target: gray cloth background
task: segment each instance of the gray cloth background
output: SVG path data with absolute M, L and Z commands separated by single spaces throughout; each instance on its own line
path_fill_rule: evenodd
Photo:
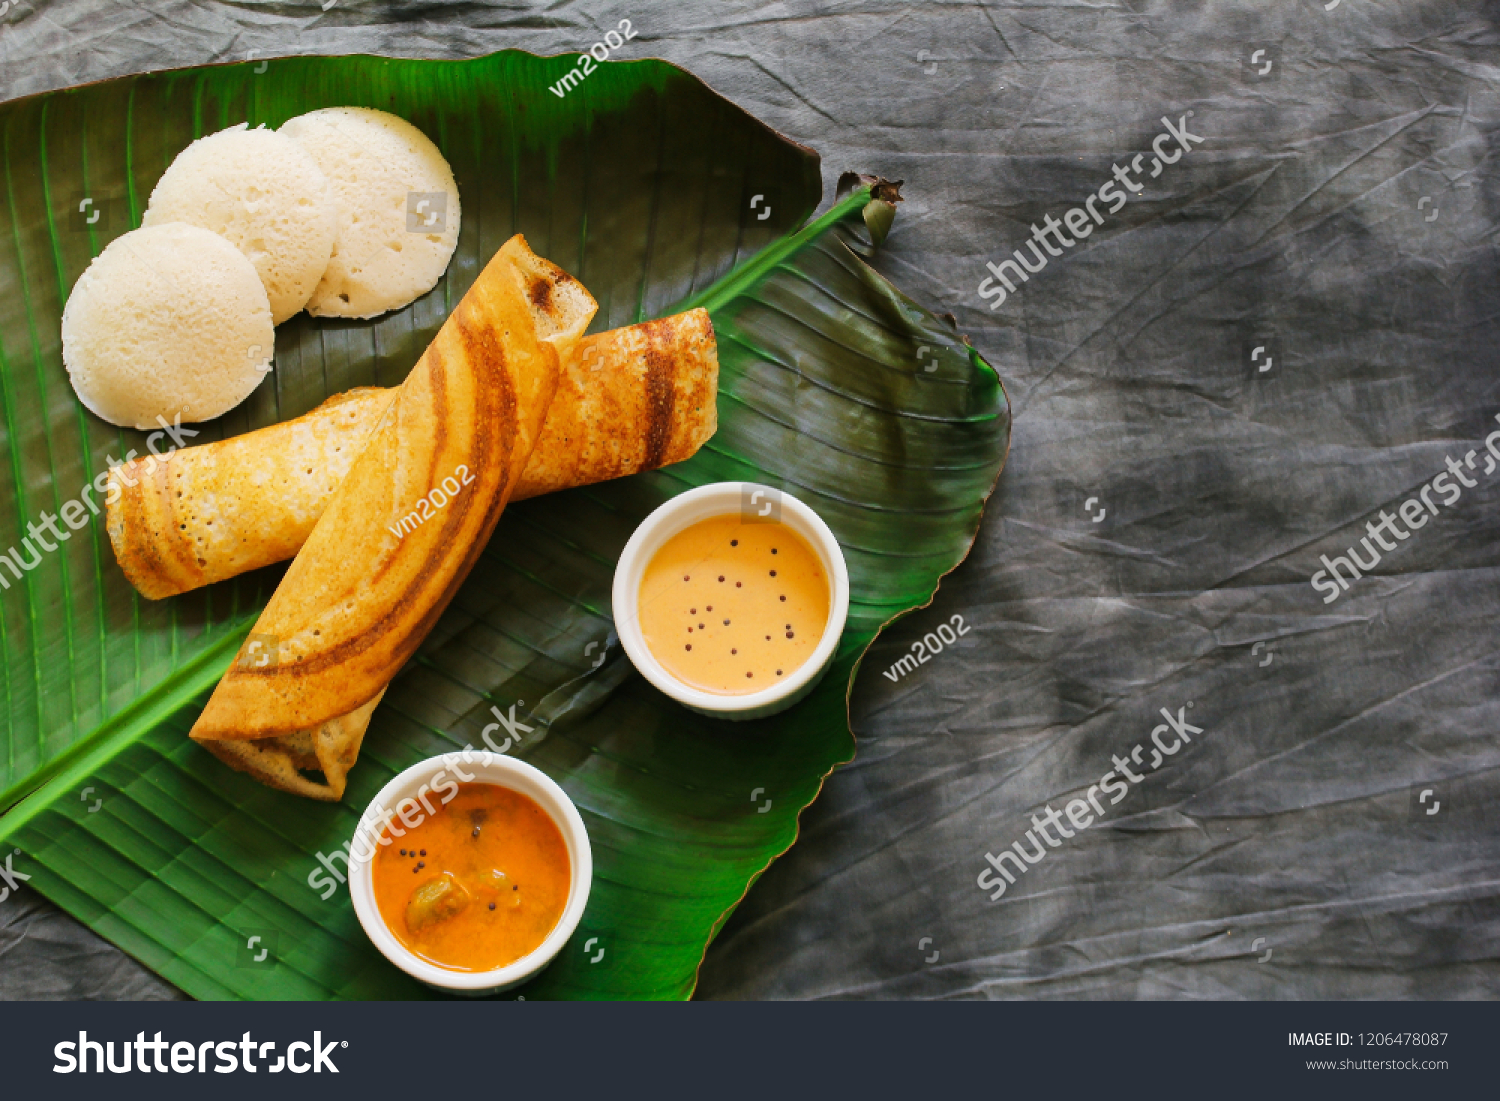
M 803 816 L 801 840 L 756 885 L 706 957 L 699 997 L 1455 998 L 1500 994 L 1500 660 L 1500 475 L 1478 481 L 1330 605 L 1308 584 L 1322 554 L 1340 555 L 1373 520 L 1483 441 L 1500 410 L 1496 371 L 1496 127 L 1500 120 L 1500 7 L 1449 0 L 1194 0 L 972 3 L 367 3 L 13 2 L 0 20 L 0 98 L 146 70 L 275 55 L 363 52 L 456 59 L 514 46 L 543 54 L 581 51 L 627 16 L 640 34 L 619 56 L 671 59 L 824 159 L 825 203 L 846 168 L 904 179 L 907 198 L 879 264 L 905 291 L 957 321 L 1003 376 L 1015 406 L 1014 447 L 969 561 L 944 582 L 934 604 L 891 628 L 868 657 L 852 698 L 859 753 Z M 25 889 L 0 907 L 0 997 L 175 997 L 178 993 Z M 1190 110 L 1189 130 L 1207 139 L 992 312 L 976 293 L 987 261 L 1006 257 L 1048 213 L 1059 218 Z M 1064 840 L 994 902 L 976 884 L 987 853 L 1024 838 L 1032 816 L 1081 796 L 1162 721 L 1187 705 L 1198 734 L 1093 827 Z M 969 632 L 896 683 L 881 675 L 918 639 L 959 615 Z

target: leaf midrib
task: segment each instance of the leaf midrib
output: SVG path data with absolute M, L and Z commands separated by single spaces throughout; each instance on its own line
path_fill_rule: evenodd
M 69 787 L 98 770 L 105 763 L 214 684 L 221 677 L 253 624 L 246 621 L 168 674 L 163 680 L 94 729 L 89 735 L 55 757 L 29 777 L 0 794 L 0 806 L 11 808 L 0 819 L 0 840 L 8 838 L 49 805 L 55 792 Z

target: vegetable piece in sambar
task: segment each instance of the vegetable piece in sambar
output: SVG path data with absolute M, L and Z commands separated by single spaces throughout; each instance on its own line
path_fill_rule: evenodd
M 537 949 L 560 920 L 568 899 L 572 867 L 563 835 L 548 814 L 530 797 L 494 784 L 456 784 L 456 795 L 404 831 L 396 819 L 387 824 L 372 865 L 372 883 L 382 920 L 401 944 L 426 961 L 451 970 L 469 972 L 489 971 L 513 963 Z

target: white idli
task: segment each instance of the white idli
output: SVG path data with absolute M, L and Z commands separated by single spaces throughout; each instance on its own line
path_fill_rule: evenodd
M 329 263 L 337 228 L 337 215 L 326 177 L 300 145 L 278 132 L 239 125 L 194 141 L 178 155 L 154 188 L 142 225 L 149 227 L 176 221 L 216 232 L 240 249 L 253 264 L 268 294 L 274 324 L 290 318 L 306 305 Z
M 332 257 L 307 307 L 311 315 L 368 318 L 405 306 L 434 287 L 444 272 L 457 242 L 460 218 L 459 197 L 451 169 L 435 145 L 418 128 L 393 115 L 371 109 L 344 107 L 319 110 L 288 120 L 279 131 L 298 142 L 328 177 L 338 213 L 338 229 Z
M 110 423 L 144 429 L 159 427 L 158 420 L 206 421 L 240 404 L 264 378 L 274 351 L 274 329 L 268 297 L 254 266 L 232 243 L 207 229 L 182 223 L 170 223 L 129 232 L 109 244 L 77 281 L 64 308 L 61 327 L 63 358 L 73 386 L 84 406 Z

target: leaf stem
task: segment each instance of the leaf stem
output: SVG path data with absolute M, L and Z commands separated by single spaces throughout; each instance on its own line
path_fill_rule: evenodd
M 77 743 L 48 762 L 41 769 L 0 794 L 0 842 L 13 835 L 58 797 L 58 793 L 95 773 L 102 766 L 219 680 L 253 624 L 253 619 L 236 628 L 177 669 L 169 677 L 117 713 Z
M 746 263 L 710 287 L 670 309 L 664 315 L 676 314 L 697 308 L 712 310 L 719 308 L 775 269 L 783 260 L 798 250 L 808 241 L 824 232 L 833 225 L 862 210 L 871 199 L 871 187 L 866 184 L 852 192 L 823 215 L 794 234 L 782 238 L 759 252 Z

